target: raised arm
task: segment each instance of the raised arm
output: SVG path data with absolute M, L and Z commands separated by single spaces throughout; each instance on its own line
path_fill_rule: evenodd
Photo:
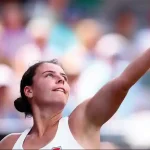
M 117 110 L 127 94 L 130 88 L 147 72 L 150 67 L 150 49 L 149 49 L 146 51 L 139 57 L 130 64 L 129 65 L 120 76 L 109 82 L 98 91 L 94 97 L 87 101 L 82 104 L 81 105 L 82 110 L 84 110 L 84 118 L 87 122 L 87 124 L 91 124 L 99 128 L 109 119 L 112 117 L 112 116 Z

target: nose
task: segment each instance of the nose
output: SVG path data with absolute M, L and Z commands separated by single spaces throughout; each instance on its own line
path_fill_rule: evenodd
M 58 83 L 61 84 L 59 83 L 64 84 L 64 78 L 62 77 L 58 77 L 57 80 L 57 85 Z

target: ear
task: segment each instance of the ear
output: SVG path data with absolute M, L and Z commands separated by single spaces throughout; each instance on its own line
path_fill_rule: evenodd
M 32 88 L 31 86 L 25 86 L 24 90 L 25 96 L 29 97 L 27 98 L 32 98 L 33 97 L 33 93 Z

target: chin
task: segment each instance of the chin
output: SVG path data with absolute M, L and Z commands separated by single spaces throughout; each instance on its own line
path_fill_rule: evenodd
M 58 110 L 63 110 L 65 108 L 66 104 L 67 103 L 60 101 L 62 102 L 58 101 L 54 103 L 53 102 L 53 107 L 54 107 Z
M 65 106 L 67 103 L 67 98 L 66 97 L 59 96 L 55 97 L 52 101 L 49 101 L 49 104 L 55 106 L 61 107 L 61 108 L 65 107 Z

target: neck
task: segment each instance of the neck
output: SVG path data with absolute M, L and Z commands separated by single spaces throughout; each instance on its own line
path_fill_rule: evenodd
M 35 106 L 32 108 L 33 112 L 33 117 L 34 115 L 33 119 L 34 123 L 32 130 L 32 132 L 34 132 L 40 136 L 44 135 L 44 133 L 45 133 L 49 130 L 56 125 L 58 125 L 59 121 L 62 117 L 62 111 L 54 111 L 53 109 L 49 108 L 45 108 L 41 109 L 41 107 L 39 110 L 39 108 Z

